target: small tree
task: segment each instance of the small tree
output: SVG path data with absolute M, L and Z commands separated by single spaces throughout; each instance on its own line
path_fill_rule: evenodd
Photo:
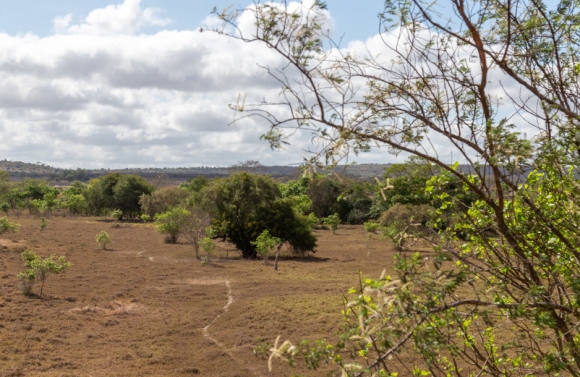
M 111 242 L 111 239 L 109 235 L 106 231 L 100 231 L 96 236 L 96 242 L 100 244 L 102 249 L 105 250 L 106 250 L 106 244 Z
M 1 217 L 0 220 L 0 234 L 11 232 L 14 233 L 18 231 L 20 225 L 9 221 L 6 217 Z
M 212 262 L 215 252 L 216 247 L 212 240 L 215 233 L 214 229 L 211 227 L 206 227 L 205 232 L 206 236 L 199 240 L 198 242 L 200 246 L 206 254 L 206 256 L 202 257 L 202 262 L 201 260 L 202 265 L 208 264 Z
M 264 264 L 267 264 L 268 257 L 270 251 L 274 249 L 277 245 L 281 243 L 281 239 L 277 237 L 272 237 L 268 231 L 269 230 L 264 230 L 255 240 L 250 243 L 255 246 L 258 253 L 264 260 Z
M 25 271 L 21 272 L 17 275 L 23 282 L 23 291 L 25 295 L 30 295 L 34 284 L 38 280 L 41 282 L 40 295 L 42 295 L 45 282 L 49 274 L 58 274 L 73 264 L 67 261 L 64 256 L 58 257 L 52 255 L 44 259 L 29 249 L 21 254 L 27 268 Z
M 111 214 L 111 218 L 112 217 L 116 220 L 114 221 L 118 221 L 122 219 L 123 214 L 122 210 L 118 209 L 114 209 Z
M 155 215 L 155 223 L 157 227 L 157 231 L 163 234 L 167 234 L 166 242 L 174 244 L 176 243 L 181 230 L 184 219 L 190 214 L 186 209 L 180 208 L 174 208 L 164 213 Z
M 369 242 L 372 238 L 372 235 L 376 233 L 378 228 L 380 224 L 373 222 L 365 222 L 364 225 L 364 230 L 368 232 L 367 237 L 367 249 L 369 246 Z
M 199 259 L 199 250 L 200 246 L 199 241 L 205 234 L 205 229 L 211 224 L 211 216 L 206 212 L 198 208 L 193 208 L 188 215 L 184 217 L 181 223 L 181 227 L 180 232 L 194 248 L 196 259 Z
M 7 214 L 10 209 L 10 204 L 6 202 L 2 202 L 4 203 L 0 204 L 0 210 L 5 213 Z
M 340 222 L 340 218 L 338 214 L 334 212 L 334 214 L 322 219 L 323 223 L 324 224 L 330 226 L 331 229 L 333 234 L 336 234 L 336 231 Z
M 48 224 L 48 223 L 44 217 L 41 217 L 41 222 L 39 228 L 40 232 L 44 231 L 46 228 Z

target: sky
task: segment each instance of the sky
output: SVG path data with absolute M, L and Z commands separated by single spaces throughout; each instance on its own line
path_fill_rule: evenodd
M 256 119 L 247 119 L 231 125 L 235 114 L 228 108 L 241 94 L 258 101 L 262 98 L 274 98 L 279 92 L 279 85 L 268 77 L 258 65 L 282 66 L 283 61 L 259 44 L 247 44 L 213 33 L 199 32 L 199 27 L 213 22 L 210 13 L 214 6 L 220 10 L 233 3 L 226 0 L 0 0 L 0 150 L 0 159 L 43 163 L 58 167 L 81 168 L 227 166 L 246 160 L 257 160 L 266 165 L 288 165 L 301 163 L 306 150 L 315 148 L 308 132 L 299 132 L 290 139 L 291 145 L 280 151 L 274 151 L 259 137 L 269 129 Z M 375 40 L 378 29 L 377 15 L 382 9 L 383 0 L 367 0 L 353 4 L 352 0 L 328 0 L 327 5 L 335 40 L 342 39 L 341 46 L 363 46 L 363 42 Z M 385 149 L 350 157 L 350 162 L 367 163 L 391 163 L 395 160 Z M 254 2 L 239 0 L 233 7 L 244 8 Z
M 58 167 L 87 168 L 226 166 L 248 160 L 257 160 L 267 165 L 284 165 L 301 163 L 304 150 L 312 148 L 308 134 L 297 137 L 289 148 L 276 153 L 259 137 L 268 129 L 255 120 L 229 125 L 235 117 L 228 107 L 240 94 L 251 93 L 261 95 L 279 90 L 256 64 L 269 53 L 212 33 L 199 33 L 199 27 L 207 23 L 213 6 L 220 10 L 230 5 L 241 8 L 251 5 L 252 1 L 193 0 L 0 0 L 0 159 L 44 163 Z M 328 3 L 335 29 L 334 36 L 346 43 L 357 40 L 363 41 L 377 32 L 376 14 L 381 11 L 382 1 L 364 1 L 353 7 L 349 0 L 332 0 Z M 366 155 L 362 162 L 385 162 L 382 155 Z

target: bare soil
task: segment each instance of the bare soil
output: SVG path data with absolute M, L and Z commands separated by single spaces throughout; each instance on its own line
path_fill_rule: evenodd
M 218 261 L 205 266 L 195 259 L 191 245 L 164 243 L 164 236 L 156 232 L 152 225 L 134 223 L 117 225 L 99 218 L 49 218 L 47 229 L 39 232 L 40 220 L 31 216 L 9 216 L 10 220 L 22 224 L 19 233 L 0 235 L 0 373 L 0 377 L 41 376 L 252 376 L 325 375 L 330 369 L 312 371 L 291 368 L 278 361 L 272 374 L 268 372 L 267 362 L 253 355 L 253 350 L 260 341 L 274 342 L 277 336 L 295 341 L 306 338 L 335 340 L 341 326 L 342 296 L 350 288 L 358 285 L 360 276 L 378 277 L 384 269 L 392 269 L 394 252 L 386 242 L 373 240 L 367 244 L 366 233 L 361 226 L 342 226 L 335 235 L 325 230 L 317 230 L 319 249 L 313 256 L 301 258 L 283 257 L 277 271 L 260 260 L 243 260 L 231 244 L 216 241 Z M 42 296 L 23 296 L 16 274 L 25 269 L 19 253 L 29 248 L 42 255 L 63 255 L 74 264 L 62 274 L 49 276 Z M 106 230 L 113 240 L 106 250 L 101 250 L 95 240 L 96 233 Z

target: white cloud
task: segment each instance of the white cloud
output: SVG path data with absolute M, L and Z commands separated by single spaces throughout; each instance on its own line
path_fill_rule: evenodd
M 53 22 L 55 31 L 60 33 L 81 34 L 134 34 L 140 30 L 143 26 L 166 26 L 172 23 L 170 19 L 156 17 L 160 10 L 156 8 L 148 8 L 141 10 L 140 5 L 141 0 L 124 0 L 123 4 L 111 5 L 91 11 L 82 23 L 70 25 L 72 15 L 68 14 L 62 17 L 56 17 Z
M 264 98 L 275 99 L 280 92 L 278 83 L 270 78 L 258 64 L 279 68 L 292 75 L 285 62 L 272 51 L 259 44 L 246 44 L 211 32 L 162 30 L 152 34 L 141 33 L 148 26 L 167 26 L 171 20 L 158 17 L 160 11 L 150 8 L 141 9 L 139 0 L 125 0 L 122 4 L 112 5 L 92 11 L 78 24 L 70 13 L 53 20 L 55 34 L 46 37 L 0 34 L 0 130 L 3 142 L 0 146 L 1 158 L 30 161 L 41 161 L 63 167 L 93 167 L 227 165 L 249 159 L 258 160 L 267 164 L 286 164 L 300 162 L 304 150 L 313 148 L 309 131 L 298 131 L 291 139 L 292 145 L 281 153 L 272 153 L 268 145 L 258 139 L 268 126 L 254 117 L 230 126 L 233 116 L 227 105 L 237 100 L 239 93 L 248 93 L 246 101 L 256 103 Z M 360 162 L 388 161 L 387 151 L 379 151 L 357 157 Z M 246 10 L 240 17 L 240 29 L 250 31 L 255 27 L 251 12 Z M 330 13 L 323 11 L 328 31 L 332 33 L 333 21 Z M 367 52 L 361 44 L 351 44 L 348 49 Z M 368 46 L 380 45 L 379 38 L 367 41 Z M 216 18 L 207 18 L 206 24 L 216 24 Z M 298 7 L 298 3 L 289 3 L 289 7 Z

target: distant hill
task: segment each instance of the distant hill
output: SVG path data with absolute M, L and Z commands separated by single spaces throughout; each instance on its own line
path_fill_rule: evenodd
M 56 182 L 77 180 L 86 181 L 110 173 L 117 172 L 123 174 L 136 174 L 147 179 L 156 179 L 161 178 L 174 182 L 179 182 L 199 176 L 205 176 L 206 178 L 225 177 L 231 174 L 232 167 L 204 167 L 152 168 L 98 169 L 67 169 L 54 167 L 41 163 L 29 163 L 16 161 L 0 160 L 0 170 L 6 170 L 12 179 L 19 180 L 28 178 L 43 179 Z M 387 164 L 361 164 L 359 165 L 342 165 L 320 172 L 335 172 L 342 175 L 346 175 L 362 179 L 371 179 L 376 176 L 381 177 Z M 299 170 L 296 166 L 264 166 L 259 168 L 259 173 L 268 174 L 275 178 L 286 179 L 298 178 Z

